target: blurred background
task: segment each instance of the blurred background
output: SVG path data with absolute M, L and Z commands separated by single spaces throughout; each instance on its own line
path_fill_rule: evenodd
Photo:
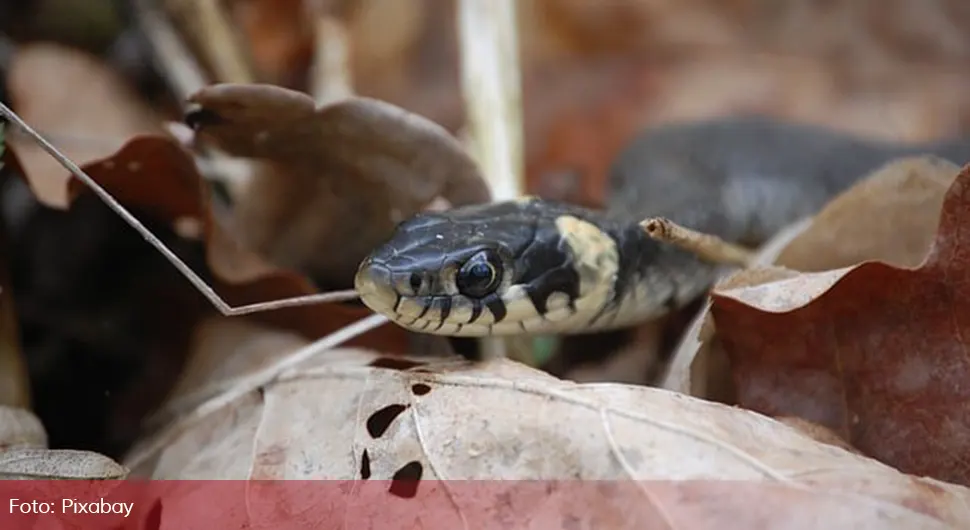
M 965 0 L 518 0 L 526 188 L 529 193 L 591 206 L 602 206 L 606 173 L 616 153 L 644 126 L 716 116 L 757 113 L 828 126 L 877 138 L 914 141 L 935 139 L 970 132 L 970 3 Z M 455 0 L 3 0 L 0 5 L 0 98 L 74 160 L 87 161 L 110 155 L 136 132 L 161 132 L 164 120 L 181 121 L 185 97 L 207 83 L 272 83 L 316 95 L 328 80 L 317 75 L 334 41 L 346 46 L 348 82 L 358 94 L 383 99 L 422 115 L 461 136 L 465 123 L 460 77 Z M 179 372 L 195 316 L 206 305 L 175 271 L 102 205 L 81 224 L 57 210 L 23 211 L 30 194 L 12 184 L 1 188 L 0 203 L 14 240 L 13 252 L 0 255 L 0 275 L 7 260 L 17 295 L 16 314 L 30 381 L 32 405 L 50 434 L 52 447 L 90 448 L 116 456 L 132 443 L 140 420 L 165 396 Z M 65 173 L 48 155 L 8 130 L 7 135 L 28 174 Z M 201 269 L 205 268 L 198 245 L 179 252 Z M 321 36 L 335 27 L 344 34 L 341 41 Z M 162 236 L 172 245 L 184 243 L 171 234 Z
M 970 125 L 970 3 L 959 0 L 522 0 L 518 2 L 528 188 L 533 193 L 585 203 L 601 202 L 601 183 L 612 156 L 636 130 L 648 124 L 746 112 L 757 112 L 828 125 L 880 137 L 911 140 L 930 139 L 965 131 Z M 458 131 L 463 125 L 454 0 L 170 0 L 146 1 L 72 0 L 24 0 L 0 2 L 0 23 L 6 39 L 6 97 L 21 111 L 50 107 L 69 92 L 101 91 L 90 97 L 112 107 L 112 98 L 98 82 L 112 84 L 111 90 L 132 91 L 153 110 L 178 118 L 179 109 L 164 78 L 153 66 L 151 43 L 139 28 L 139 11 L 154 6 L 184 38 L 211 81 L 264 82 L 312 92 L 316 29 L 322 16 L 342 21 L 348 34 L 350 79 L 357 93 L 388 100 Z M 42 54 L 10 71 L 12 46 L 54 42 L 67 48 Z M 72 109 L 102 118 L 85 124 L 85 135 L 95 141 L 123 106 L 117 100 L 113 108 Z M 92 71 L 94 63 L 124 77 L 124 88 Z M 55 119 L 44 127 L 53 134 L 58 127 Z

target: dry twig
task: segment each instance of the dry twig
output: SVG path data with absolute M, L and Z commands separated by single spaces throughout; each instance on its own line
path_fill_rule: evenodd
M 321 106 L 354 95 L 350 61 L 350 49 L 352 45 L 346 27 L 342 21 L 328 14 L 320 14 L 316 16 L 315 33 L 315 47 L 313 71 L 311 82 L 311 90 L 315 101 Z
M 351 300 L 358 297 L 355 291 L 340 291 L 302 296 L 235 307 L 229 305 L 195 272 L 160 240 L 139 220 L 75 163 L 64 155 L 35 131 L 15 113 L 4 104 L 0 103 L 0 113 L 18 127 L 74 176 L 89 188 L 112 210 L 131 226 L 152 246 L 159 252 L 198 290 L 225 316 L 236 316 L 271 310 L 319 303 Z
M 674 245 L 695 254 L 703 259 L 717 263 L 736 265 L 746 267 L 750 265 L 755 257 L 754 253 L 747 249 L 727 242 L 715 236 L 695 231 L 679 225 L 664 217 L 653 217 L 642 221 L 641 225 L 648 235 L 656 240 Z

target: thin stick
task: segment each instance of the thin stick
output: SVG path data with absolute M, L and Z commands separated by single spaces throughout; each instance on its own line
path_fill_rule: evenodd
M 649 236 L 656 240 L 674 245 L 695 254 L 703 259 L 717 263 L 738 265 L 748 267 L 756 255 L 747 249 L 727 242 L 715 236 L 695 231 L 679 225 L 663 217 L 652 217 L 641 222 L 641 226 Z
M 234 316 L 284 308 L 320 303 L 350 300 L 357 298 L 358 294 L 352 290 L 321 293 L 235 307 L 229 305 L 200 277 L 132 214 L 91 177 L 72 161 L 60 152 L 44 138 L 35 131 L 21 118 L 4 104 L 0 102 L 0 113 L 20 128 L 66 169 L 88 187 L 112 210 L 131 226 L 152 246 L 159 252 L 198 290 L 225 316 Z
M 180 102 L 184 102 L 193 94 L 209 83 L 206 75 L 191 53 L 181 37 L 166 16 L 153 7 L 145 0 L 136 0 L 134 7 L 137 21 L 151 43 L 153 55 L 158 68 L 165 73 L 170 88 Z
M 515 0 L 459 0 L 458 20 L 460 41 L 462 88 L 469 124 L 468 133 L 484 175 L 489 183 L 496 201 L 508 200 L 523 196 L 525 189 L 524 180 L 523 141 L 521 99 L 521 84 Z
M 312 93 L 317 104 L 321 106 L 353 95 L 353 87 L 349 56 L 351 43 L 346 29 L 342 21 L 332 16 L 325 14 L 317 14 L 316 18 L 315 31 L 315 48 L 313 72 L 311 83 Z
M 187 2 L 181 2 L 180 8 L 188 11 L 187 16 L 194 19 L 197 24 L 200 37 L 199 42 L 209 59 L 217 79 L 222 82 L 235 83 L 254 83 L 254 77 L 247 59 L 242 52 L 238 36 L 223 10 L 221 0 L 192 0 Z

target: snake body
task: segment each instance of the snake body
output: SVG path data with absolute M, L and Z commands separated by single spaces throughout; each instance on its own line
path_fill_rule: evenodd
M 553 201 L 531 198 L 458 208 L 444 212 L 420 214 L 400 224 L 388 240 L 362 262 L 354 282 L 364 304 L 412 331 L 449 336 L 471 336 L 554 333 L 578 334 L 626 327 L 682 307 L 704 293 L 714 283 L 720 268 L 678 248 L 652 240 L 639 226 L 639 221 L 649 216 L 664 216 L 677 223 L 739 244 L 760 244 L 783 227 L 813 213 L 860 178 L 895 158 L 929 154 L 960 164 L 970 161 L 970 138 L 922 144 L 897 144 L 866 139 L 816 126 L 749 116 L 660 126 L 642 132 L 620 153 L 611 170 L 607 209 L 600 211 Z

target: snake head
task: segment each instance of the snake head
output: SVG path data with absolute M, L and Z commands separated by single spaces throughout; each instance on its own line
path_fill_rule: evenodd
M 588 210 L 555 202 L 529 199 L 463 207 L 443 212 L 420 214 L 399 224 L 392 236 L 360 264 L 354 283 L 363 303 L 408 329 L 424 333 L 453 336 L 477 336 L 556 332 L 585 327 L 613 302 L 619 257 L 615 240 L 602 223 L 590 219 Z

